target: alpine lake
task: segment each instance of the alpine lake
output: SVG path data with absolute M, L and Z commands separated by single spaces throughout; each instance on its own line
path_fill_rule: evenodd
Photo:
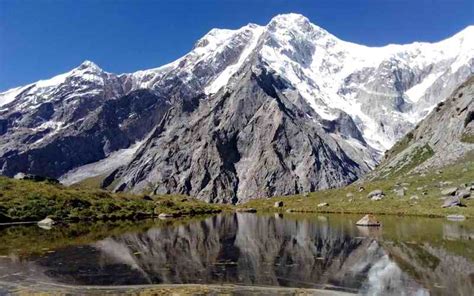
M 45 293 L 60 294 L 121 294 L 148 295 L 144 291 L 155 291 L 164 295 L 177 289 L 184 294 L 219 294 L 224 291 L 237 295 L 258 294 L 290 294 L 344 295 L 352 293 L 366 295 L 474 295 L 474 220 L 450 221 L 440 218 L 403 217 L 385 215 L 379 216 L 382 227 L 363 227 L 354 225 L 361 215 L 323 214 L 292 214 L 227 213 L 218 215 L 181 219 L 79 223 L 54 226 L 50 229 L 43 229 L 34 224 L 0 225 L 0 295 Z

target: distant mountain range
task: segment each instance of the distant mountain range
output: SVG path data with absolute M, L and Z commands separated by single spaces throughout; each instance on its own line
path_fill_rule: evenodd
M 119 191 L 188 194 L 210 202 L 238 203 L 253 198 L 293 194 L 346 185 L 373 169 L 385 151 L 417 125 L 439 103 L 449 96 L 474 73 L 474 26 L 470 26 L 452 37 L 436 43 L 421 43 L 369 47 L 340 40 L 299 14 L 276 15 L 266 26 L 250 24 L 237 30 L 213 29 L 196 43 L 192 51 L 176 61 L 155 69 L 117 75 L 106 72 L 88 60 L 68 73 L 0 93 L 0 173 L 9 177 L 21 172 L 60 178 L 66 185 L 92 178 L 100 179 L 103 187 Z M 437 125 L 437 119 L 430 119 L 430 124 Z

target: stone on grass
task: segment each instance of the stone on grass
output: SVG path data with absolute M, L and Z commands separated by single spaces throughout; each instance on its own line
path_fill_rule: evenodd
M 416 195 L 414 195 L 410 197 L 410 200 L 417 200 L 420 198 Z
M 55 223 L 55 221 L 48 217 L 38 222 L 37 221 L 37 225 L 41 228 L 50 230 Z
M 346 194 L 346 197 L 350 198 L 354 196 L 353 193 L 350 192 Z
M 457 187 L 449 187 L 451 188 L 447 188 L 441 191 L 441 194 L 446 196 L 450 196 L 455 195 L 455 194 L 458 189 Z
M 456 195 L 457 197 L 462 198 L 467 198 L 471 196 L 469 195 L 471 195 L 469 190 L 459 190 Z
M 398 194 L 396 195 L 401 197 L 405 196 L 405 189 L 403 188 L 398 188 L 400 189 L 395 189 L 395 193 Z
M 325 207 L 329 206 L 329 204 L 325 202 L 324 203 L 320 203 L 316 206 L 319 208 L 321 207 Z
M 442 208 L 446 208 L 458 206 L 462 206 L 461 202 L 459 198 L 455 196 L 448 196 L 444 201 Z
M 368 214 L 366 215 L 358 221 L 356 223 L 357 226 L 379 226 L 381 225 L 379 221 L 376 219 L 374 215 Z
M 381 200 L 384 196 L 384 194 L 382 190 L 378 189 L 376 190 L 374 190 L 370 192 L 370 193 L 366 196 L 372 200 Z
M 283 207 L 283 205 L 284 205 L 282 201 L 278 201 L 274 203 L 274 207 L 277 208 Z

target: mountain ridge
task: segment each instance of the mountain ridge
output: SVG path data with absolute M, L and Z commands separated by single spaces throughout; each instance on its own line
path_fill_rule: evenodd
M 437 43 L 414 43 L 407 45 L 390 45 L 374 48 L 342 41 L 299 14 L 278 15 L 265 26 L 250 24 L 236 30 L 214 29 L 197 41 L 193 49 L 178 60 L 157 68 L 118 75 L 106 72 L 90 61 L 86 61 L 70 72 L 0 94 L 0 173 L 11 176 L 18 172 L 45 173 L 54 177 L 69 176 L 82 166 L 100 161 L 120 150 L 128 149 L 138 142 L 143 143 L 130 162 L 109 168 L 115 172 L 107 178 L 116 190 L 138 190 L 136 180 L 150 184 L 146 187 L 161 193 L 168 192 L 189 193 L 210 201 L 233 202 L 247 198 L 298 193 L 344 185 L 353 181 L 373 168 L 385 150 L 412 128 L 449 92 L 474 72 L 473 26 L 469 27 L 452 37 Z M 274 118 L 284 118 L 281 122 L 268 117 L 260 118 L 271 130 L 280 125 L 279 134 L 268 143 L 270 151 L 278 151 L 276 144 L 289 134 L 287 149 L 301 134 L 313 144 L 300 149 L 300 158 L 288 162 L 292 155 L 284 152 L 280 171 L 278 162 L 262 163 L 264 152 L 256 161 L 263 175 L 251 190 L 237 188 L 244 178 L 238 167 L 244 172 L 251 164 L 236 163 L 227 168 L 226 157 L 218 154 L 205 165 L 188 177 L 179 169 L 175 172 L 165 158 L 156 163 L 163 156 L 158 152 L 147 159 L 139 159 L 142 150 L 152 143 L 160 126 L 163 131 L 173 130 L 178 134 L 166 135 L 168 142 L 160 144 L 163 152 L 171 142 L 179 146 L 183 123 L 169 117 L 174 112 L 183 120 L 202 118 L 211 125 L 206 130 L 203 125 L 197 137 L 208 138 L 207 132 L 215 130 L 216 139 L 204 144 L 244 143 L 248 146 L 232 147 L 230 155 L 240 155 L 252 142 L 239 140 L 249 118 L 220 109 L 223 103 L 229 110 L 236 107 L 226 102 L 228 96 L 240 104 L 239 112 L 253 110 L 252 96 L 260 98 L 261 108 L 275 111 Z M 186 182 L 195 183 L 211 167 L 222 165 L 221 160 L 224 164 L 222 175 L 228 175 L 230 179 L 211 188 L 213 198 L 204 197 L 206 193 L 189 188 Z M 314 160 L 328 163 L 328 169 L 305 166 L 298 168 L 293 164 L 309 156 Z M 207 105 L 214 114 L 229 125 L 225 126 L 210 122 L 203 107 Z M 147 169 L 160 166 L 173 175 L 163 179 Z M 331 153 L 316 157 L 317 151 L 329 143 Z M 315 151 L 311 153 L 315 139 L 324 139 Z M 322 182 L 320 178 L 328 172 L 336 174 Z M 286 175 L 277 186 L 274 180 L 280 174 Z M 195 152 L 182 148 L 187 154 L 182 156 L 187 159 Z M 354 169 L 345 170 L 344 165 L 355 163 Z M 253 125 L 256 134 L 262 131 L 260 126 Z M 227 143 L 229 132 L 236 138 Z M 196 144 L 192 136 L 188 141 L 189 146 Z M 169 182 L 165 187 L 155 184 L 163 181 Z M 143 167 L 133 168 L 135 163 L 142 163 Z M 342 172 L 352 177 L 337 177 Z

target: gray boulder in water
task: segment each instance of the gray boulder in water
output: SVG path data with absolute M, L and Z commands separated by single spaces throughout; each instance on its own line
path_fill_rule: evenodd
M 356 223 L 357 226 L 380 226 L 381 224 L 375 217 L 375 216 L 371 214 L 368 214 L 366 215 L 358 221 Z
M 47 229 L 51 229 L 52 227 L 55 223 L 55 221 L 48 217 L 38 222 L 37 224 L 40 228 Z

